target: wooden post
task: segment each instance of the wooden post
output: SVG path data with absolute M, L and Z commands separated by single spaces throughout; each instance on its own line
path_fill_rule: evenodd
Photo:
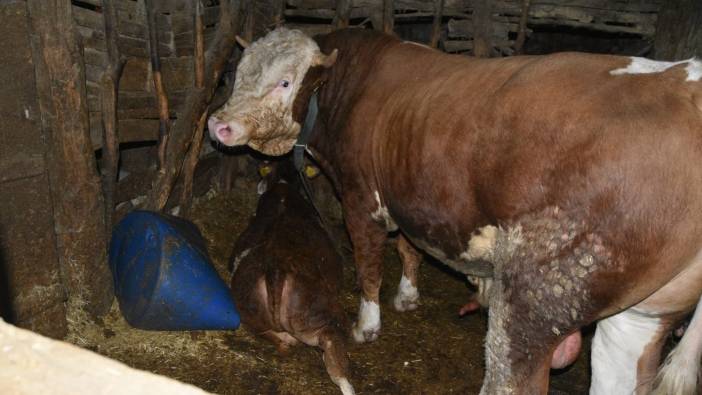
M 394 0 L 383 0 L 383 32 L 388 34 L 392 34 L 394 30 Z
M 515 41 L 514 48 L 515 54 L 522 54 L 524 45 L 526 38 L 526 29 L 527 25 L 530 6 L 531 0 L 523 0 L 519 24 L 518 29 L 518 33 L 517 37 Z
M 433 48 L 437 48 L 441 34 L 441 27 L 443 15 L 444 0 L 434 0 L 434 14 L 432 24 L 432 32 L 430 42 L 430 46 Z
M 36 34 L 32 42 L 38 100 L 41 111 L 41 123 L 48 140 L 40 143 L 46 145 L 46 155 L 54 217 L 57 249 L 62 279 L 68 292 L 68 315 L 82 309 L 94 317 L 104 314 L 110 308 L 113 298 L 112 278 L 106 262 L 105 209 L 100 181 L 90 140 L 83 60 L 75 29 L 70 0 L 27 0 L 32 28 Z
M 274 4 L 276 5 L 274 11 L 273 20 L 275 27 L 279 27 L 283 25 L 285 21 L 285 17 L 284 13 L 286 8 L 286 0 L 275 0 Z
M 102 152 L 103 152 L 102 180 L 105 203 L 105 217 L 106 239 L 110 240 L 115 203 L 114 205 L 115 190 L 117 179 L 117 171 L 119 159 L 119 141 L 117 111 L 118 88 L 125 61 L 120 55 L 117 43 L 118 30 L 117 14 L 113 0 L 103 0 L 103 17 L 108 60 L 106 69 L 103 73 L 100 84 L 103 136 Z
M 474 6 L 473 13 L 474 41 L 473 54 L 477 57 L 490 57 L 492 52 L 492 33 L 493 29 L 492 24 L 492 0 L 481 0 L 473 2 Z
M 333 23 L 334 26 L 339 29 L 345 28 L 349 26 L 350 13 L 351 9 L 351 0 L 336 0 L 336 14 Z
M 182 168 L 185 154 L 192 139 L 192 134 L 211 100 L 222 72 L 236 44 L 235 38 L 239 28 L 240 1 L 234 0 L 221 0 L 220 5 L 220 19 L 215 37 L 206 53 L 205 68 L 204 75 L 207 77 L 203 88 L 193 87 L 187 94 L 182 113 L 178 114 L 177 121 L 168 140 L 167 156 L 164 171 L 158 172 L 149 193 L 146 207 L 153 210 L 162 210 L 170 195 L 176 180 Z
M 204 129 L 207 118 L 207 111 L 205 111 L 198 122 L 183 167 L 183 186 L 181 191 L 180 206 L 180 217 L 189 217 L 192 200 L 192 187 L 195 169 L 198 162 L 199 156 L 202 146 Z M 204 28 L 202 20 L 202 5 L 200 0 L 196 0 L 194 14 L 194 54 L 195 70 L 194 75 L 195 87 L 198 89 L 204 89 L 205 52 L 204 47 Z
M 148 38 L 147 42 L 148 44 L 153 77 L 153 81 L 158 103 L 159 113 L 158 163 L 158 168 L 161 173 L 164 168 L 166 160 L 166 152 L 170 130 L 170 115 L 167 95 L 163 84 L 158 46 L 158 29 L 156 19 L 156 10 L 153 0 L 144 0 L 144 4 L 147 18 Z
M 662 2 L 658 17 L 654 46 L 654 58 L 662 60 L 681 60 L 702 54 L 702 18 L 702 3 L 698 0 L 670 0 Z

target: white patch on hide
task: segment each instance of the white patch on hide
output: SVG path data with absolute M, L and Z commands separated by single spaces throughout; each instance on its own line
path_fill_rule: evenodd
M 700 363 L 702 356 L 702 299 L 700 299 L 692 319 L 682 339 L 668 356 L 660 369 L 656 381 L 656 387 L 651 394 L 655 395 L 676 394 L 695 394 L 699 386 L 699 373 Z
M 375 212 L 371 213 L 372 220 L 379 222 L 384 223 L 386 230 L 390 232 L 397 230 L 397 226 L 390 216 L 387 208 L 382 205 L 378 191 L 374 192 L 376 202 L 378 203 L 378 208 Z
M 467 250 L 460 255 L 461 259 L 470 260 L 483 259 L 487 260 L 494 250 L 498 231 L 497 227 L 489 225 L 479 229 L 480 234 L 473 235 L 469 241 Z
M 493 280 L 492 278 L 472 276 L 467 276 L 467 280 L 474 286 L 477 288 L 476 298 L 479 304 L 483 307 L 489 307 L 489 299 L 490 291 L 492 286 Z
M 398 290 L 393 302 L 394 302 L 394 306 L 397 311 L 406 311 L 415 309 L 417 306 L 419 298 L 419 293 L 417 287 L 413 286 L 408 278 L 403 274 L 400 282 L 398 286 Z
M 233 275 L 236 271 L 242 260 L 249 254 L 251 249 L 246 249 L 240 253 L 234 260 L 232 267 L 232 273 Z
M 610 75 L 640 74 L 660 73 L 678 65 L 687 63 L 686 71 L 687 75 L 686 81 L 699 81 L 702 76 L 702 63 L 698 60 L 694 58 L 686 60 L 674 62 L 657 61 L 639 57 L 631 57 L 631 62 L 627 67 L 617 69 L 610 71 Z
M 366 341 L 371 341 L 376 340 L 381 328 L 380 313 L 380 308 L 378 304 L 372 301 L 368 301 L 362 297 L 358 317 L 358 322 L 355 323 L 352 330 L 352 336 L 357 343 L 362 343 Z
M 426 49 L 433 50 L 435 49 L 431 47 L 421 43 L 410 41 L 402 41 L 402 44 L 409 44 L 421 47 Z
M 637 364 L 646 347 L 654 338 L 660 326 L 660 319 L 643 314 L 630 308 L 622 312 L 598 322 L 592 345 L 591 361 L 592 369 L 592 378 L 590 390 L 590 394 L 594 395 L 615 394 L 630 394 L 635 393 L 637 382 Z
M 355 395 L 355 391 L 350 383 L 346 378 L 342 377 L 340 378 L 332 378 L 332 380 L 340 389 L 343 395 Z

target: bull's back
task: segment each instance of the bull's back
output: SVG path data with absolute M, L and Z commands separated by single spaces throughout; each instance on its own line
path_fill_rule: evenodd
M 682 252 L 665 257 L 671 262 L 682 262 L 691 252 L 688 246 L 697 243 L 702 212 L 702 168 L 690 165 L 702 158 L 702 119 L 699 106 L 700 82 L 687 81 L 684 65 L 659 73 L 615 76 L 612 71 L 627 67 L 631 58 L 569 53 L 543 57 L 518 57 L 494 60 L 469 60 L 406 44 L 397 44 L 379 62 L 354 110 L 348 138 L 373 153 L 372 167 L 392 216 L 402 228 L 419 235 L 436 235 L 435 240 L 425 240 L 456 254 L 461 252 L 477 224 L 513 219 L 547 205 L 586 211 L 586 216 L 616 244 L 632 255 L 645 255 L 656 261 L 678 246 Z M 695 236 L 677 243 L 669 241 L 669 234 L 682 231 Z

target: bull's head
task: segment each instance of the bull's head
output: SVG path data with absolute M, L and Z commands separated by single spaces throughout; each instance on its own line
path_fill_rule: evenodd
M 227 103 L 209 117 L 208 126 L 211 137 L 228 146 L 248 145 L 254 149 L 268 155 L 281 155 L 289 151 L 293 147 L 302 126 L 293 117 L 293 105 L 308 69 L 316 66 L 331 67 L 336 60 L 337 50 L 328 55 L 323 54 L 314 40 L 299 31 L 282 28 L 278 28 L 247 47 L 237 68 L 234 90 Z M 240 40 L 240 44 L 247 45 Z

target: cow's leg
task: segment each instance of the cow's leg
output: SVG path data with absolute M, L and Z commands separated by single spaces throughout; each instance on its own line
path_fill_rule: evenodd
M 592 344 L 591 362 L 592 366 L 592 380 L 590 390 L 590 394 L 646 394 L 650 392 L 652 384 L 660 359 L 660 352 L 672 323 L 655 315 L 648 314 L 630 307 L 629 309 L 607 318 L 599 321 Z
M 696 393 L 700 387 L 700 379 L 699 370 L 702 353 L 702 299 L 700 299 L 695 312 L 681 340 L 672 352 L 669 354 L 659 372 L 656 381 L 655 390 L 652 392 L 657 395 L 672 394 L 678 394 L 691 395 Z
M 380 332 L 381 326 L 379 299 L 379 293 L 382 280 L 382 261 L 384 245 L 387 235 L 387 230 L 372 219 L 370 214 L 375 210 L 372 200 L 368 205 L 358 204 L 347 198 L 344 202 L 344 211 L 347 228 L 354 250 L 354 260 L 362 293 L 358 317 L 352 328 L 352 337 L 357 343 L 368 342 L 376 340 Z
M 422 258 L 421 253 L 412 246 L 403 234 L 400 233 L 397 244 L 397 249 L 402 261 L 403 267 L 403 272 L 394 301 L 394 306 L 397 311 L 408 311 L 416 309 L 419 304 L 418 279 L 418 268 Z
M 342 394 L 347 395 L 351 395 L 355 394 L 353 387 L 348 380 L 349 372 L 349 362 L 345 347 L 344 337 L 338 328 L 330 326 L 328 326 L 320 332 L 318 341 L 319 347 L 324 351 L 323 358 L 327 372 L 334 383 L 340 387 Z

